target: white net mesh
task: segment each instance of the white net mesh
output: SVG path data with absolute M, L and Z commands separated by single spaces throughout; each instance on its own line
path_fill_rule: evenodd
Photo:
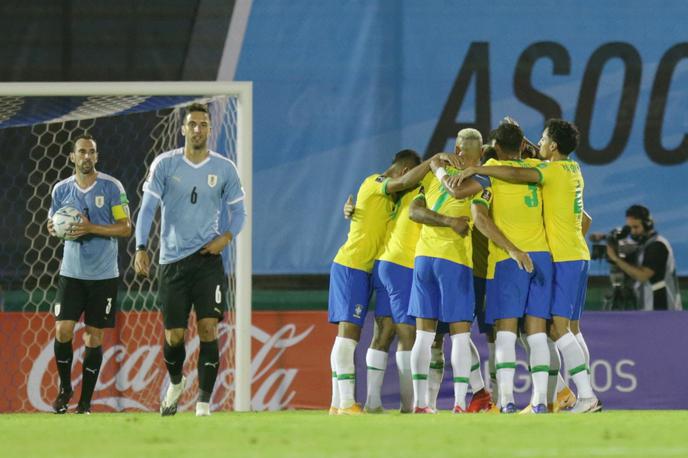
M 160 109 L 115 115 L 146 103 L 147 97 L 132 96 L 128 97 L 89 97 L 77 106 L 45 122 L 23 127 L 0 129 L 0 148 L 19 142 L 12 156 L 18 169 L 1 173 L 10 182 L 9 193 L 15 193 L 11 208 L 2 208 L 22 215 L 14 221 L 6 221 L 2 226 L 9 226 L 7 233 L 23 232 L 24 240 L 4 247 L 0 232 L 0 251 L 8 257 L 4 273 L 5 311 L 20 311 L 0 331 L 4 339 L 20 339 L 23 353 L 13 357 L 21 359 L 15 385 L 21 393 L 19 397 L 10 398 L 14 393 L 1 393 L 0 411 L 48 409 L 57 392 L 57 378 L 52 357 L 54 319 L 51 312 L 56 290 L 62 247 L 58 240 L 48 236 L 45 225 L 50 204 L 52 185 L 74 173 L 68 158 L 69 140 L 86 131 L 96 138 L 99 154 L 98 169 L 119 179 L 127 190 L 133 220 L 138 212 L 142 194 L 142 184 L 151 163 L 157 155 L 181 145 L 180 129 L 184 107 L 175 105 Z M 116 330 L 106 332 L 103 365 L 93 398 L 94 409 L 117 410 L 131 409 L 156 410 L 168 381 L 162 358 L 163 327 L 156 300 L 157 270 L 154 262 L 149 278 L 136 277 L 133 271 L 134 237 L 128 240 L 120 239 L 119 261 L 121 282 Z M 229 285 L 229 312 L 220 329 L 221 365 L 212 401 L 214 409 L 230 409 L 233 401 L 234 323 L 235 282 L 233 273 L 236 257 L 233 244 L 224 255 Z M 235 98 L 219 96 L 192 100 L 208 103 L 213 121 L 211 148 L 236 162 L 237 107 Z M 196 365 L 198 348 L 195 320 L 192 316 L 187 337 L 187 359 L 184 371 L 189 381 L 180 405 L 182 410 L 192 406 L 197 393 Z M 83 351 L 82 326 L 78 326 L 73 341 L 75 351 L 72 378 L 77 400 L 80 387 Z M 22 109 L 23 98 L 0 97 L 0 118 L 12 117 Z M 155 219 L 149 242 L 152 258 L 157 261 L 159 242 L 159 214 Z M 0 346 L 1 361 L 9 358 L 8 351 Z M 25 203 L 25 209 L 16 204 Z

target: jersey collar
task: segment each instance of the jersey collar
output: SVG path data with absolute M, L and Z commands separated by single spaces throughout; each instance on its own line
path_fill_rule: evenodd
M 75 176 L 74 180 L 74 183 L 77 190 L 83 194 L 87 193 L 94 188 L 97 182 L 99 173 L 97 171 L 96 173 L 96 178 L 93 183 L 89 187 L 84 189 L 80 187 L 79 183 L 78 182 Z

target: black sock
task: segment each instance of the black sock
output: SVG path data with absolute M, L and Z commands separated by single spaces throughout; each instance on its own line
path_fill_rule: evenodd
M 200 342 L 200 349 L 198 361 L 199 387 L 199 402 L 209 402 L 212 394 L 213 389 L 217 376 L 219 365 L 219 357 L 218 340 L 208 342 Z
M 102 346 L 96 347 L 86 347 L 83 362 L 83 376 L 81 396 L 79 403 L 80 405 L 89 407 L 93 393 L 98 377 L 102 361 Z
M 71 373 L 73 357 L 72 341 L 70 340 L 66 342 L 60 342 L 55 338 L 54 345 L 54 351 L 57 368 L 60 380 L 60 385 L 61 389 L 72 391 L 71 382 Z
M 170 346 L 166 340 L 165 341 L 163 350 L 164 354 L 164 358 L 170 378 L 171 383 L 176 385 L 181 382 L 183 367 L 186 355 L 185 351 L 185 347 L 183 343 L 181 345 L 174 347 Z

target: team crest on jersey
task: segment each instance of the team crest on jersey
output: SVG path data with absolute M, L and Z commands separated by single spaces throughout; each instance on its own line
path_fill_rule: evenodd
M 208 177 L 208 183 L 209 187 L 213 188 L 216 186 L 218 179 L 217 175 L 209 174 Z
M 95 204 L 98 208 L 102 208 L 103 207 L 105 203 L 104 196 L 100 195 L 95 197 Z

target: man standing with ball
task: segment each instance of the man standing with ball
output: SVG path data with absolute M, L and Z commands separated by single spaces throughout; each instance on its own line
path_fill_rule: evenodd
M 66 413 L 73 390 L 71 384 L 71 373 L 73 356 L 72 341 L 75 325 L 83 312 L 86 327 L 84 335 L 85 347 L 81 396 L 75 412 L 83 414 L 90 413 L 91 398 L 97 381 L 102 360 L 102 345 L 104 328 L 114 328 L 119 274 L 117 261 L 118 245 L 117 237 L 129 237 L 132 230 L 126 193 L 120 181 L 95 169 L 98 158 L 96 141 L 89 134 L 83 134 L 75 138 L 69 157 L 75 168 L 74 175 L 57 183 L 52 190 L 52 201 L 46 228 L 52 236 L 58 236 L 52 218 L 61 208 L 70 207 L 80 211 L 81 221 L 73 223 L 66 231 L 59 229 L 64 241 L 64 252 L 59 274 L 58 289 L 54 310 L 56 321 L 56 333 L 54 345 L 55 358 L 60 380 L 60 390 L 52 406 L 56 414 Z

